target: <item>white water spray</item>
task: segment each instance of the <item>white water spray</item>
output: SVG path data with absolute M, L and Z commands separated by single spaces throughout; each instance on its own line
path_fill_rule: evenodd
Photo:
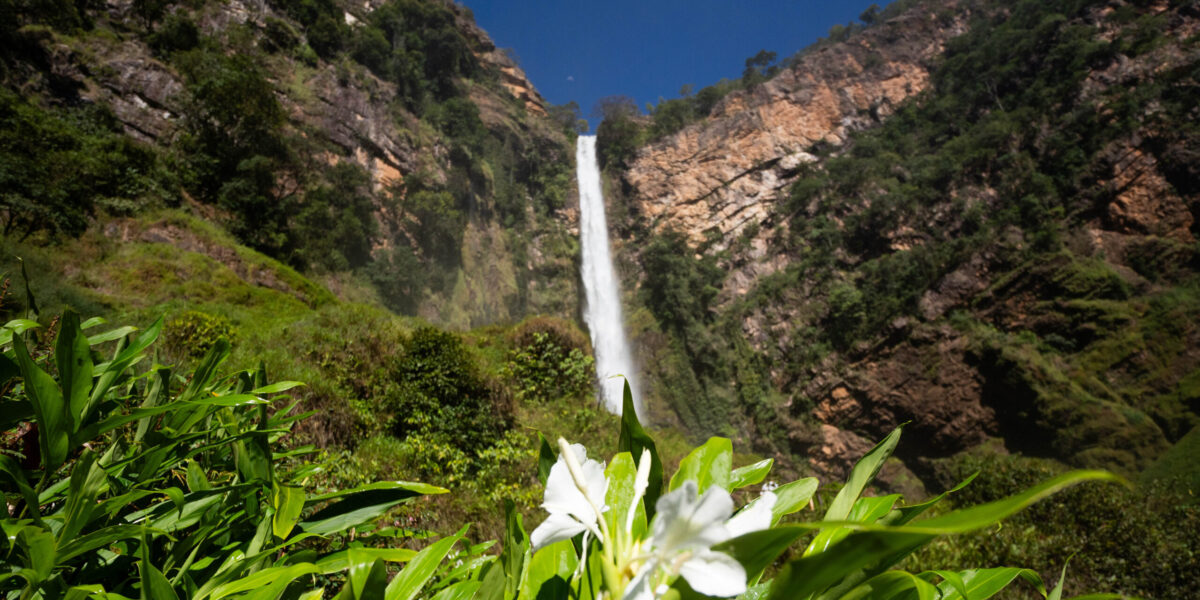
M 641 408 L 634 363 L 624 329 L 618 284 L 611 259 L 600 172 L 596 154 L 596 136 L 578 136 L 576 157 L 580 204 L 580 232 L 582 251 L 582 277 L 585 289 L 584 319 L 589 329 L 595 356 L 596 373 L 599 379 L 601 399 L 610 412 L 621 414 L 623 400 L 623 380 L 613 375 L 623 375 L 628 378 L 635 402 L 635 410 L 640 414 Z

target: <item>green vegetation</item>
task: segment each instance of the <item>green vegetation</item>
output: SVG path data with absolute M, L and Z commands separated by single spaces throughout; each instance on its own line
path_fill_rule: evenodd
M 502 86 L 497 70 L 476 58 L 477 42 L 462 25 L 471 16 L 451 4 L 418 0 L 392 0 L 372 9 L 356 26 L 346 25 L 343 5 L 327 0 L 270 3 L 259 19 L 211 27 L 215 5 L 201 0 L 137 2 L 129 15 L 94 18 L 102 9 L 87 3 L 0 3 L 10 33 L 0 45 L 0 177 L 5 233 L 50 242 L 80 235 L 96 220 L 182 206 L 220 224 L 241 242 L 304 273 L 367 282 L 388 307 L 411 315 L 432 305 L 461 304 L 459 282 L 499 289 L 506 296 L 502 312 L 471 305 L 449 320 L 461 325 L 523 316 L 529 307 L 562 304 L 562 290 L 530 295 L 529 237 L 553 238 L 561 226 L 550 216 L 564 207 L 570 180 L 569 141 L 559 126 L 530 112 Z M 172 115 L 166 131 L 145 131 L 124 112 L 120 122 L 87 89 L 109 89 L 130 96 L 105 56 L 136 51 L 140 41 L 160 60 L 165 90 L 177 79 L 184 89 L 170 98 L 148 97 L 153 109 Z M 401 157 L 354 132 L 355 148 L 346 148 L 345 134 L 320 121 L 331 93 L 361 94 L 379 109 L 377 130 L 395 129 Z M 503 282 L 464 259 L 471 234 L 490 236 L 498 226 L 506 238 L 489 250 L 510 253 L 511 282 Z M 561 277 L 575 256 L 549 252 L 541 247 L 545 273 Z M 416 169 L 399 175 L 373 172 L 385 157 L 390 170 L 411 159 Z M 153 143 L 134 142 L 127 132 L 135 130 Z M 324 76 L 336 72 L 334 90 Z
M 897 429 L 857 463 L 820 522 L 780 522 L 807 505 L 819 486 L 812 477 L 785 484 L 745 505 L 735 520 L 729 491 L 763 483 L 774 462 L 769 459 L 734 469 L 731 440 L 715 437 L 683 458 L 668 484 L 657 445 L 637 420 L 627 386 L 617 454 L 607 469 L 559 439 L 559 457 L 542 437 L 536 465 L 553 521 L 526 535 L 519 512 L 509 502 L 500 556 L 485 554 L 494 541 L 451 553 L 469 527 L 430 543 L 428 533 L 401 525 L 400 504 L 447 489 L 397 480 L 326 490 L 347 467 L 312 462 L 313 447 L 288 445 L 292 427 L 313 413 L 291 415 L 297 404 L 281 394 L 302 385 L 294 381 L 268 382 L 265 367 L 221 375 L 230 347 L 225 338 L 195 340 L 211 347 L 186 378 L 144 359 L 163 328 L 162 318 L 142 332 L 128 326 L 89 336 L 84 332 L 105 323 L 68 312 L 54 322 L 57 335 L 44 334 L 36 321 L 15 318 L 4 325 L 0 365 L 4 383 L 0 491 L 9 510 L 2 524 L 7 534 L 0 591 L 11 597 L 74 598 L 318 598 L 334 594 L 341 599 L 439 597 L 518 597 L 617 595 L 640 586 L 671 586 L 677 593 L 735 595 L 750 587 L 773 598 L 823 591 L 833 597 L 888 598 L 903 590 L 966 594 L 968 586 L 987 598 L 1020 576 L 1046 596 L 1061 597 L 1063 580 L 1049 593 L 1035 572 L 1017 569 L 909 574 L 891 567 L 941 534 L 978 531 L 1080 481 L 1115 479 L 1104 472 L 1070 472 L 993 503 L 918 521 L 913 520 L 943 499 L 897 507 L 899 496 L 869 497 L 862 494 L 900 439 Z M 400 380 L 430 393 L 460 392 L 470 367 L 452 335 L 420 329 L 414 333 L 412 369 Z M 759 584 L 763 572 L 794 543 L 811 534 L 806 551 Z M 368 457 L 397 448 L 383 440 L 363 444 Z M 581 524 L 564 535 L 561 518 Z M 1000 581 L 980 589 L 980 573 Z M 420 445 L 410 435 L 399 446 Z M 721 564 L 716 571 L 688 567 Z M 585 560 L 570 540 L 578 538 Z M 596 499 L 611 507 L 602 514 Z
M 966 562 L 984 564 L 1034 564 L 1028 561 L 1045 561 L 1042 565 L 1070 563 L 1066 593 L 1080 593 L 1102 589 L 1132 597 L 1167 598 L 1194 585 L 1195 538 L 1200 534 L 1200 509 L 1195 502 L 1194 487 L 1178 487 L 1154 483 L 1131 488 L 1084 486 L 1064 492 L 1053 501 L 1041 503 L 1013 517 L 1001 527 L 936 542 L 916 553 L 904 566 L 916 570 Z M 1060 464 L 1052 461 L 977 452 L 942 461 L 938 473 L 944 485 L 951 485 L 961 477 L 979 473 L 973 482 L 952 497 L 953 505 L 964 506 L 994 501 L 1065 471 Z M 1053 570 L 1043 567 L 1043 574 L 1051 575 Z
M 163 201 L 164 177 L 154 151 L 123 135 L 115 118 L 100 106 L 47 109 L 0 87 L 0 190 L 0 210 L 4 212 L 3 235 L 24 238 L 34 234 L 78 236 L 87 228 L 88 221 L 98 210 L 125 215 Z
M 295 382 L 268 383 L 264 369 L 218 374 L 230 351 L 223 338 L 202 340 L 212 348 L 185 378 L 160 365 L 138 368 L 163 327 L 161 319 L 142 332 L 119 328 L 89 336 L 84 332 L 103 324 L 102 319 L 81 320 L 70 311 L 54 321 L 58 336 L 39 334 L 36 321 L 12 320 L 4 327 L 3 451 L 0 462 L 7 513 L 2 523 L 7 534 L 0 593 L 16 598 L 225 598 L 253 590 L 261 597 L 279 597 L 287 591 L 344 587 L 361 577 L 359 561 L 375 562 L 376 577 L 386 576 L 387 564 L 412 563 L 392 588 L 410 598 L 424 586 L 460 535 L 446 537 L 421 552 L 400 546 L 405 537 L 389 536 L 374 523 L 395 506 L 418 495 L 445 493 L 444 489 L 419 483 L 383 482 L 354 489 L 316 492 L 311 480 L 323 470 L 320 464 L 300 460 L 315 453 L 312 447 L 282 447 L 280 442 L 303 415 L 290 415 L 295 403 L 270 409 Z M 381 541 L 368 550 L 351 541 L 360 532 Z
M 803 167 L 757 238 L 768 242 L 767 256 L 786 256 L 782 269 L 747 285 L 745 277 L 767 264 L 740 239 L 696 246 L 633 215 L 623 223 L 636 237 L 642 275 L 632 325 L 671 417 L 690 429 L 746 437 L 761 454 L 821 455 L 834 441 L 819 429 L 826 424 L 860 436 L 878 429 L 878 414 L 906 415 L 906 402 L 922 403 L 919 389 L 958 398 L 951 385 L 973 387 L 1008 451 L 1044 460 L 1049 471 L 971 501 L 995 500 L 1066 466 L 1112 469 L 1130 476 L 1174 470 L 1197 422 L 1197 269 L 1194 219 L 1128 224 L 1113 214 L 1126 195 L 1127 158 L 1143 155 L 1167 184 L 1147 192 L 1195 215 L 1196 169 L 1183 163 L 1196 152 L 1195 105 L 1181 99 L 1198 91 L 1194 41 L 1173 38 L 1186 8 L 1131 2 L 1103 14 L 1096 2 L 973 3 L 970 31 L 951 40 L 924 93 L 898 107 L 876 127 L 852 133 L 845 145 L 818 144 L 807 150 L 819 159 Z M 1126 593 L 1170 598 L 1194 587 L 1178 560 L 1196 553 L 1190 535 L 1167 532 L 1173 523 L 1194 520 L 1192 488 L 1159 487 L 1111 495 L 1076 517 L 1069 502 L 1002 535 L 946 540 L 918 568 L 965 562 L 1059 565 L 1076 549 L 1083 590 L 1112 586 Z M 650 139 L 658 120 L 614 110 L 606 152 L 611 176 Z M 1139 507 L 1138 520 L 1089 537 L 1095 512 L 1115 521 L 1121 504 Z M 658 104 L 667 131 L 692 121 L 683 99 Z M 922 461 L 905 460 L 928 486 L 944 489 L 968 474 L 935 479 Z M 1161 557 L 1168 573 L 1134 573 L 1137 554 Z M 862 18 L 876 24 L 915 4 L 907 1 Z M 1127 551 L 1109 551 L 1140 528 L 1150 533 Z M 963 379 L 937 362 L 946 356 L 962 359 Z M 888 373 L 920 360 L 909 381 Z M 854 33 L 841 26 L 817 47 Z M 1134 71 L 1127 60 L 1145 56 L 1148 67 Z M 842 384 L 852 392 L 846 401 L 831 393 Z M 722 281 L 725 270 L 737 272 L 736 287 Z M 1125 78 L 1117 85 L 1103 78 L 1119 71 Z M 718 417 L 708 425 L 693 410 Z M 927 11 L 945 22 L 953 15 Z

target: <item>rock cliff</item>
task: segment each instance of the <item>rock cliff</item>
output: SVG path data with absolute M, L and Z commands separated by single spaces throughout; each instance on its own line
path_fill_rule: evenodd
M 1172 125 L 1197 114 L 1185 96 L 1196 91 L 1198 10 L 1175 3 L 1096 3 L 1062 15 L 1062 2 L 1027 15 L 1005 2 L 912 2 L 904 12 L 837 43 L 824 42 L 803 53 L 773 79 L 727 95 L 701 120 L 640 148 L 615 175 L 626 211 L 626 264 L 664 231 L 679 230 L 693 243 L 697 261 L 714 260 L 726 271 L 719 294 L 694 324 L 672 334 L 696 367 L 685 377 L 667 363 L 657 331 L 644 335 L 658 354 L 650 370 L 669 380 L 689 380 L 714 397 L 734 397 L 764 451 L 807 458 L 812 469 L 837 478 L 872 441 L 905 422 L 910 433 L 901 457 L 922 477 L 930 474 L 923 458 L 952 456 L 996 436 L 1010 451 L 1136 473 L 1200 421 L 1192 378 L 1200 362 L 1190 347 L 1200 330 L 1190 324 L 1166 331 L 1163 315 L 1200 315 L 1194 300 L 1200 190 L 1195 183 L 1196 130 Z M 773 406 L 745 383 L 746 365 L 758 360 L 779 401 Z M 750 339 L 750 351 L 697 335 L 697 327 Z M 1039 65 L 1002 90 L 997 73 L 1022 62 Z M 1090 56 L 1071 66 L 1055 63 L 1051 49 Z M 1000 44 L 987 36 L 1006 27 L 1022 31 Z M 944 110 L 945 128 L 923 114 Z M 972 132 L 972 126 L 990 120 L 991 134 Z M 723 359 L 738 366 L 726 371 L 712 369 Z M 944 107 L 972 107 L 965 118 Z M 887 126 L 903 110 L 904 125 Z M 974 163 L 964 152 L 991 157 Z
M 892 113 L 896 106 L 927 88 L 930 67 L 946 40 L 963 32 L 969 13 L 958 11 L 948 20 L 921 6 L 844 42 L 823 45 L 803 54 L 775 78 L 749 89 L 733 92 L 720 101 L 706 119 L 641 149 L 624 175 L 634 207 L 648 218 L 655 229 L 672 228 L 683 230 L 697 243 L 714 233 L 724 246 L 747 226 L 770 221 L 775 198 L 793 182 L 798 168 L 817 159 L 810 153 L 816 145 L 841 145 L 852 131 L 872 126 Z
M 168 4 L 161 14 L 147 17 L 147 7 L 130 0 L 110 0 L 84 12 L 90 24 L 74 33 L 38 26 L 21 29 L 25 57 L 12 62 L 12 71 L 21 74 L 24 94 L 44 98 L 49 105 L 104 107 L 128 136 L 162 151 L 178 146 L 197 110 L 187 62 L 195 52 L 253 56 L 283 115 L 279 143 L 290 147 L 291 172 L 275 173 L 273 195 L 303 207 L 304 186 L 313 187 L 323 171 L 342 162 L 357 165 L 367 173 L 379 231 L 370 242 L 376 259 L 406 245 L 431 274 L 411 311 L 443 324 L 461 327 L 518 319 L 536 311 L 571 316 L 575 309 L 574 247 L 570 244 L 569 178 L 571 146 L 562 129 L 545 118 L 545 102 L 519 66 L 475 24 L 469 10 L 453 2 L 436 0 L 397 7 L 383 1 L 350 4 L 336 26 L 341 39 L 331 47 L 319 46 L 313 32 L 283 3 L 252 0 Z M 399 81 L 387 62 L 391 44 L 381 40 L 384 59 L 360 61 L 354 54 L 377 9 L 414 11 L 466 52 L 456 59 L 467 74 L 452 81 L 430 81 L 441 74 L 408 70 Z M 455 249 L 420 247 L 421 209 L 408 206 L 412 189 L 450 193 L 455 203 L 447 226 L 454 230 L 440 242 L 460 245 Z M 204 216 L 221 221 L 222 209 L 203 208 Z M 195 206 L 213 203 L 214 198 L 199 198 Z M 473 108 L 453 103 L 465 99 Z

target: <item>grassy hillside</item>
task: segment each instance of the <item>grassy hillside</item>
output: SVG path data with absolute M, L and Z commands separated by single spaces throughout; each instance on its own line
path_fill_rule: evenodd
M 131 216 L 164 209 L 181 209 L 221 227 L 242 243 L 309 275 L 365 281 L 391 310 L 462 327 L 515 320 L 537 312 L 573 316 L 576 255 L 564 214 L 570 189 L 572 124 L 550 120 L 540 99 L 514 96 L 505 77 L 523 77 L 458 5 L 439 1 L 396 0 L 371 7 L 316 0 L 302 3 L 153 2 L 107 6 L 26 4 L 4 5 L 5 31 L 0 47 L 0 175 L 5 236 L 46 242 L 80 235 L 98 218 Z
M 143 328 L 162 316 L 166 325 L 154 361 L 184 369 L 194 366 L 219 336 L 233 343 L 227 369 L 264 367 L 272 379 L 306 382 L 294 395 L 303 410 L 317 413 L 296 427 L 288 445 L 317 444 L 335 468 L 324 476 L 326 485 L 342 489 L 381 479 L 435 481 L 456 491 L 454 499 L 440 498 L 412 507 L 415 527 L 448 532 L 465 519 L 478 524 L 471 537 L 480 540 L 502 536 L 504 515 L 493 508 L 508 499 L 531 516 L 541 498 L 536 484 L 538 432 L 551 438 L 564 434 L 600 450 L 614 448 L 614 418 L 595 404 L 590 347 L 584 334 L 570 321 L 542 316 L 507 326 L 491 326 L 461 333 L 439 329 L 418 318 L 397 316 L 380 303 L 366 282 L 338 281 L 343 295 L 364 299 L 347 302 L 278 261 L 240 245 L 222 230 L 183 212 L 167 210 L 134 218 L 107 220 L 75 240 L 65 240 L 50 248 L 7 241 L 3 266 L 6 284 L 2 307 L 9 318 L 24 317 L 29 309 L 19 256 L 23 262 L 40 320 L 49 325 L 66 308 Z M 675 432 L 659 432 L 664 460 L 677 461 L 685 451 L 685 440 Z

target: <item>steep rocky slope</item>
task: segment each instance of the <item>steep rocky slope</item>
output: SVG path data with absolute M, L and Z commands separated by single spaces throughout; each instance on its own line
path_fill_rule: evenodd
M 79 113 L 98 114 L 110 136 L 125 137 L 151 152 L 150 190 L 118 207 L 84 195 L 73 202 L 93 221 L 153 207 L 186 205 L 231 229 L 248 244 L 303 269 L 332 276 L 345 272 L 377 289 L 382 300 L 394 309 L 458 327 L 513 320 L 532 313 L 575 314 L 575 254 L 567 208 L 572 152 L 563 126 L 546 118 L 545 103 L 519 67 L 476 26 L 467 10 L 451 2 L 289 3 L 257 2 L 141 3 L 126 0 L 58 13 L 22 9 L 5 26 L 3 81 L 16 94 L 12 110 L 44 114 L 47 121 L 79 121 Z M 338 259 L 311 239 L 351 210 L 356 221 L 333 233 Z M 381 36 L 399 23 L 410 24 L 392 34 L 408 36 L 408 54 L 394 52 Z
M 816 48 L 766 83 L 729 94 L 716 105 L 705 120 L 642 148 L 623 175 L 636 209 L 656 229 L 675 228 L 686 232 L 695 244 L 716 236 L 723 248 L 748 225 L 765 222 L 772 216 L 771 203 L 796 179 L 800 166 L 818 160 L 810 151 L 818 144 L 841 146 L 852 132 L 881 122 L 900 104 L 928 87 L 930 65 L 948 39 L 962 33 L 970 12 L 948 3 L 951 17 L 940 16 L 929 10 L 914 10 L 861 33 L 850 41 Z
M 610 169 L 624 228 L 626 277 L 652 316 L 633 322 L 666 415 L 696 430 L 744 432 L 764 450 L 807 458 L 816 470 L 836 476 L 875 439 L 904 422 L 915 440 L 901 453 L 909 468 L 927 477 L 931 458 L 951 456 L 998 436 L 1010 451 L 1136 474 L 1198 423 L 1197 218 L 1195 105 L 1200 14 L 1187 2 L 906 2 L 899 13 L 840 42 L 826 41 L 798 56 L 774 79 L 727 95 L 701 120 L 639 148 L 625 164 Z M 708 398 L 712 419 L 694 411 L 695 397 Z

